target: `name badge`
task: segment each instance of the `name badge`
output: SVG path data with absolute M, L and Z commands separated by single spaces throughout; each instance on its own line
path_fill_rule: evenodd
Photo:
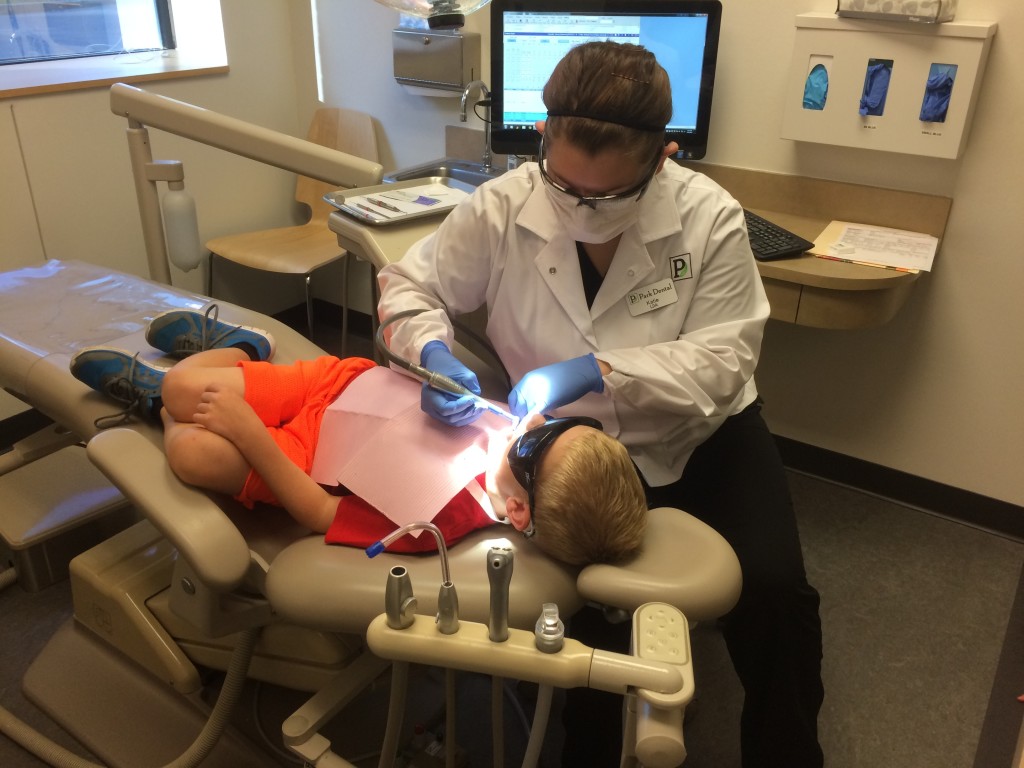
M 665 279 L 629 293 L 626 298 L 627 306 L 631 316 L 635 317 L 650 311 L 675 303 L 679 299 L 671 279 Z

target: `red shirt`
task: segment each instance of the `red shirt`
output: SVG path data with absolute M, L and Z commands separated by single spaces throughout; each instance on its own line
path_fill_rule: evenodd
M 366 548 L 379 541 L 398 528 L 396 524 L 364 500 L 354 495 L 341 497 L 333 523 L 325 535 L 325 542 L 333 544 L 342 544 Z M 454 544 L 472 531 L 495 524 L 495 520 L 490 517 L 467 489 L 463 489 L 431 520 L 440 530 L 447 545 Z M 388 546 L 388 551 L 402 553 L 437 552 L 436 538 L 428 533 L 423 533 L 417 537 L 407 534 L 401 537 Z M 480 475 L 477 480 L 483 485 L 485 476 Z

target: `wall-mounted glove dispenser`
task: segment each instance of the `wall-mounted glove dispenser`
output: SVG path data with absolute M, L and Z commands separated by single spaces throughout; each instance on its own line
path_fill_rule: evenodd
M 833 15 L 808 13 L 797 16 L 793 56 L 784 96 L 782 137 L 786 139 L 953 159 L 958 158 L 965 145 L 989 51 L 997 27 L 996 23 L 964 21 L 939 24 L 915 24 L 840 18 Z
M 946 22 L 954 20 L 957 10 L 958 0 L 837 0 L 836 15 L 844 17 L 930 23 Z

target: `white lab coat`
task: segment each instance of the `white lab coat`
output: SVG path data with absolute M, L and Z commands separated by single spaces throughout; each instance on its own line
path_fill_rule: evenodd
M 412 307 L 433 310 L 391 326 L 391 349 L 416 362 L 428 340 L 454 341 L 446 313 L 463 314 L 487 303 L 487 336 L 514 382 L 535 368 L 592 352 L 614 370 L 604 378 L 604 390 L 557 410 L 558 415 L 590 415 L 602 421 L 605 431 L 622 441 L 651 486 L 676 481 L 692 451 L 727 418 L 755 400 L 754 375 L 769 307 L 747 239 L 741 207 L 726 191 L 704 176 L 667 161 L 640 202 L 639 221 L 626 231 L 592 306 L 587 308 L 575 244 L 559 225 L 534 162 L 484 185 L 448 215 L 436 232 L 414 245 L 403 259 L 380 270 L 381 299 L 378 310 L 382 320 Z M 634 315 L 629 311 L 657 284 L 672 290 L 660 292 L 661 307 Z

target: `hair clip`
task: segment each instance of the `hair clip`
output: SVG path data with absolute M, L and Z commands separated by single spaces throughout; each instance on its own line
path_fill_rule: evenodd
M 612 72 L 610 76 L 617 77 L 641 84 L 646 85 L 650 85 L 650 80 L 642 80 L 636 77 L 616 72 Z

